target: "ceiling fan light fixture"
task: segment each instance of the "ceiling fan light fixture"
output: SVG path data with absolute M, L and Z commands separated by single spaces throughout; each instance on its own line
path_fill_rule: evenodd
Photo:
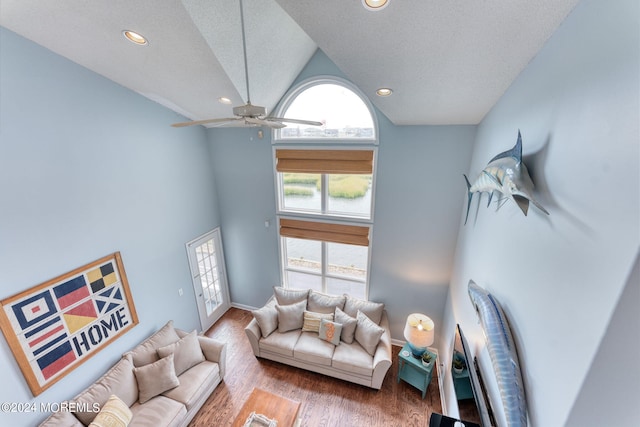
M 138 33 L 130 30 L 123 30 L 122 34 L 130 41 L 138 45 L 147 45 L 148 43 L 147 39 L 145 37 Z
M 393 92 L 393 90 L 389 88 L 380 88 L 376 90 L 376 94 L 381 97 L 385 97 L 390 96 Z
M 368 10 L 373 11 L 377 11 L 381 10 L 387 6 L 389 2 L 389 0 L 362 0 L 363 6 Z

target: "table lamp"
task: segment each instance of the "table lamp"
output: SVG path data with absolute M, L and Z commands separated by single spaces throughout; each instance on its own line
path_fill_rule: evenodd
M 433 344 L 434 340 L 434 323 L 428 316 L 417 313 L 413 313 L 408 316 L 404 330 L 404 336 L 411 350 L 414 357 L 420 358 L 424 353 L 429 345 Z

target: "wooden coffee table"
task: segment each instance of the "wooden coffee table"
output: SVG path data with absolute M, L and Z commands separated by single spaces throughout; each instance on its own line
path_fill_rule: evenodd
M 279 396 L 255 387 L 251 394 L 241 409 L 233 424 L 233 427 L 242 427 L 252 412 L 263 415 L 269 418 L 277 421 L 278 427 L 293 427 L 297 421 L 300 402 L 295 401 Z

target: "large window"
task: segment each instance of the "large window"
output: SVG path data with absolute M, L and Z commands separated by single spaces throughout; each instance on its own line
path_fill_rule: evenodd
M 364 98 L 342 81 L 321 80 L 303 83 L 287 97 L 278 116 L 310 119 L 324 122 L 322 128 L 310 129 L 296 125 L 277 131 L 274 136 L 274 161 L 276 177 L 281 261 L 284 285 L 293 288 L 308 288 L 331 294 L 346 294 L 363 299 L 367 298 L 371 246 L 369 238 L 373 222 L 373 209 L 375 189 L 376 126 L 372 110 Z
M 371 219 L 372 215 L 373 171 L 374 153 L 373 149 L 362 149 L 356 150 L 276 149 L 275 153 L 279 195 L 278 206 L 280 211 L 302 213 L 337 217 Z
M 296 118 L 323 122 L 321 127 L 305 125 L 290 125 L 276 132 L 276 139 L 287 140 L 303 139 L 308 140 L 318 139 L 325 140 L 347 140 L 372 141 L 376 139 L 374 122 L 371 110 L 360 95 L 355 92 L 355 88 L 347 87 L 346 83 L 333 79 L 314 79 L 301 85 L 285 99 L 283 111 L 279 117 Z
M 286 286 L 304 289 L 308 288 L 327 293 L 340 295 L 345 293 L 364 300 L 367 296 L 367 287 L 369 252 L 369 239 L 370 227 L 282 218 L 280 218 L 280 235 L 282 240 L 281 251 Z

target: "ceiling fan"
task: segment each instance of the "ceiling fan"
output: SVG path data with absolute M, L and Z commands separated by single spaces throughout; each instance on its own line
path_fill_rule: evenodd
M 249 92 L 249 84 L 244 21 L 243 6 L 243 1 L 240 0 L 240 13 L 245 74 L 245 78 L 247 93 L 247 101 L 244 105 L 233 107 L 233 114 L 237 117 L 225 118 L 209 119 L 176 123 L 172 124 L 173 127 L 182 127 L 194 125 L 200 125 L 217 123 L 221 126 L 238 122 L 242 122 L 246 125 L 251 126 L 266 126 L 277 129 L 287 127 L 284 122 L 309 125 L 314 126 L 322 126 L 323 122 L 275 117 L 267 116 L 265 107 L 255 105 L 251 104 Z

